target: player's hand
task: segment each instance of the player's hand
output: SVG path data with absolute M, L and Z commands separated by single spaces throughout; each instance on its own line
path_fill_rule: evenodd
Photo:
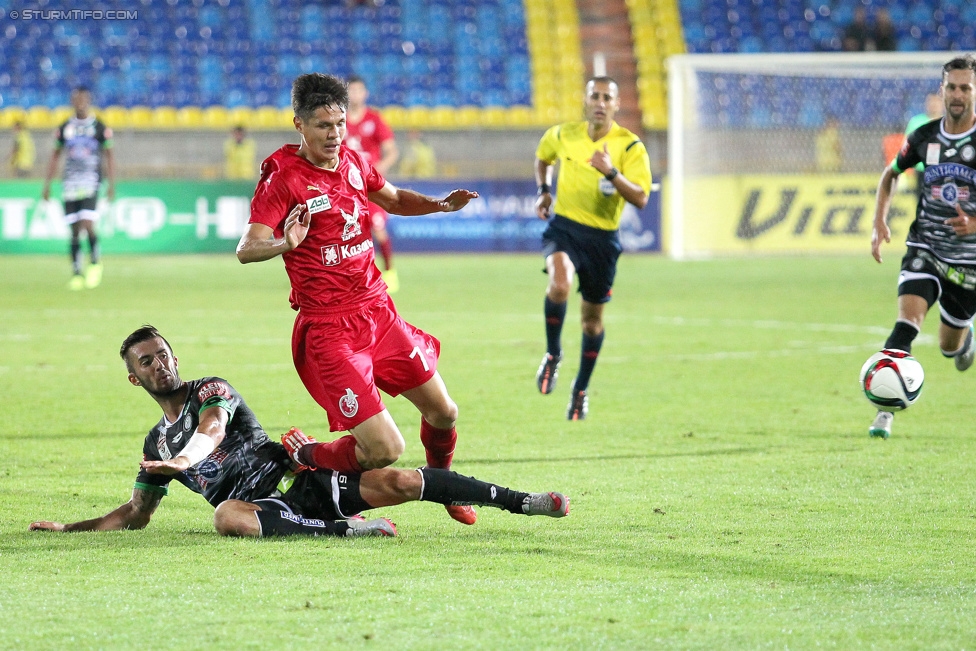
M 603 175 L 608 174 L 613 168 L 613 164 L 608 151 L 607 144 L 604 142 L 603 150 L 594 152 L 589 161 L 590 165 Z
M 552 202 L 552 195 L 549 193 L 544 193 L 539 195 L 535 204 L 536 213 L 539 218 L 543 220 L 549 220 L 550 209 Z
M 186 470 L 189 468 L 189 461 L 188 457 L 178 456 L 175 458 L 163 461 L 143 460 L 139 466 L 151 474 L 159 474 L 168 476 L 177 474 Z
M 964 212 L 959 203 L 956 204 L 957 217 L 948 219 L 944 222 L 950 226 L 958 237 L 964 237 L 976 233 L 976 217 L 971 216 Z
M 445 199 L 440 202 L 442 212 L 454 212 L 459 210 L 468 204 L 470 200 L 480 197 L 478 193 L 472 191 L 460 189 L 456 189 L 449 194 Z
M 891 234 L 890 229 L 885 221 L 875 221 L 872 236 L 872 254 L 875 260 L 879 263 L 883 262 L 881 254 L 881 246 L 882 240 L 886 243 L 890 243 L 890 238 Z
M 310 225 L 310 214 L 305 204 L 297 204 L 291 211 L 287 217 L 283 229 L 285 238 L 291 250 L 293 250 L 303 242 L 307 235 Z
M 65 529 L 65 525 L 59 522 L 41 521 L 30 523 L 29 531 L 48 531 L 63 532 Z

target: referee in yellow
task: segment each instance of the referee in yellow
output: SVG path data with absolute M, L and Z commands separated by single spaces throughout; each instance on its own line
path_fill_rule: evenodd
M 581 304 L 582 339 L 580 367 L 572 389 L 567 415 L 568 420 L 584 420 L 588 410 L 587 387 L 604 339 L 603 310 L 610 297 L 618 258 L 621 252 L 618 228 L 625 201 L 643 209 L 648 201 L 651 183 L 649 160 L 645 146 L 635 134 L 615 123 L 613 118 L 619 109 L 619 91 L 617 83 L 609 77 L 593 77 L 586 82 L 584 106 L 585 121 L 564 123 L 551 127 L 543 136 L 536 151 L 535 178 L 538 185 L 537 216 L 550 222 L 543 234 L 543 250 L 548 278 L 544 307 L 547 349 L 536 378 L 538 388 L 543 395 L 553 392 L 562 355 L 561 334 L 574 275 L 578 275 Z M 551 189 L 553 166 L 559 160 L 559 185 L 552 218 L 549 213 L 553 203 Z

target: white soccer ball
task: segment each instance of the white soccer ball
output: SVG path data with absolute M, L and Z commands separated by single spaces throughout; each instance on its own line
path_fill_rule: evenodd
M 924 372 L 919 362 L 908 353 L 899 350 L 885 349 L 871 356 L 861 368 L 860 381 L 865 396 L 877 409 L 892 412 L 906 409 L 919 399 L 924 380 Z

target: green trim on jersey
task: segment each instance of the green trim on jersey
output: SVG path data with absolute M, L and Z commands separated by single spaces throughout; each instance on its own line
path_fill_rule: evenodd
M 201 405 L 198 414 L 212 407 L 219 407 L 225 410 L 229 416 L 233 416 L 234 412 L 229 403 L 223 396 L 216 395 L 209 398 L 203 403 Z
M 158 486 L 139 482 L 134 483 L 134 488 L 150 492 L 159 493 L 163 495 L 168 495 L 168 487 L 164 486 Z

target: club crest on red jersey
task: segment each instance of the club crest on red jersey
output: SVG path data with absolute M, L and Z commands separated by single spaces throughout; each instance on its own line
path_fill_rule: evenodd
M 358 413 L 358 396 L 348 387 L 345 394 L 340 398 L 338 404 L 341 412 L 346 418 L 351 418 Z
M 323 264 L 326 266 L 335 266 L 339 264 L 340 260 L 338 245 L 330 245 L 321 247 L 321 252 Z
M 354 209 L 351 214 L 346 212 L 340 207 L 340 212 L 345 222 L 343 227 L 343 231 L 341 237 L 342 241 L 347 241 L 361 234 L 362 232 L 359 220 L 360 213 L 358 204 L 354 202 Z
M 348 180 L 352 187 L 358 190 L 363 190 L 364 186 L 362 176 L 360 172 L 354 165 L 349 165 Z

